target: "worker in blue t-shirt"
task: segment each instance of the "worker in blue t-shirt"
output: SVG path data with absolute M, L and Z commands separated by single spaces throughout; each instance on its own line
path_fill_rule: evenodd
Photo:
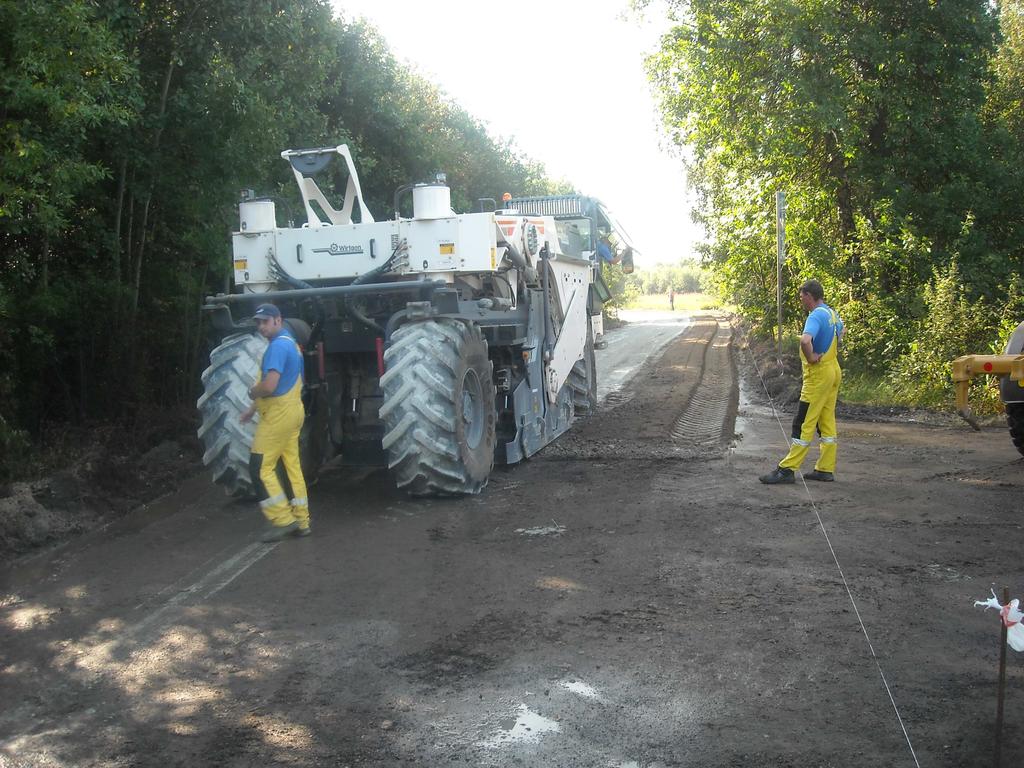
M 263 304 L 258 307 L 254 316 L 259 334 L 270 341 L 262 359 L 260 380 L 248 390 L 254 404 L 240 416 L 244 424 L 258 412 L 259 420 L 250 453 L 250 473 L 260 498 L 260 507 L 270 523 L 270 528 L 263 537 L 264 542 L 279 541 L 289 535 L 305 536 L 311 533 L 306 484 L 301 469 L 298 440 L 304 419 L 304 409 L 301 398 L 303 379 L 303 358 L 296 340 L 284 325 L 280 310 L 272 304 Z M 290 488 L 287 493 L 279 481 L 276 470 L 279 461 L 283 464 Z
M 603 278 L 603 264 L 620 264 L 621 258 L 607 235 L 601 235 L 598 240 L 596 250 L 597 257 L 595 276 L 595 283 L 599 283 L 606 294 L 611 295 Z M 594 341 L 595 349 L 604 349 L 607 345 L 602 333 L 596 333 Z M 597 310 L 601 310 L 601 305 L 597 304 Z
M 809 312 L 800 341 L 800 354 L 803 377 L 797 413 L 793 422 L 791 447 L 787 455 L 773 472 L 759 478 L 763 484 L 795 483 L 794 471 L 799 469 L 808 451 L 816 431 L 820 436 L 820 455 L 813 472 L 804 474 L 805 479 L 833 482 L 837 449 L 837 432 L 835 412 L 839 388 L 842 376 L 837 355 L 845 328 L 837 313 L 824 302 L 822 285 L 816 280 L 808 280 L 799 289 L 800 303 Z
M 618 264 L 621 260 L 621 256 L 617 254 L 608 237 L 606 236 L 601 236 L 598 241 L 597 246 L 597 253 L 601 262 L 612 264 Z

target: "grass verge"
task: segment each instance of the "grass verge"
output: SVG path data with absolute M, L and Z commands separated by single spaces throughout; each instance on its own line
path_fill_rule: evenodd
M 951 380 L 947 391 L 938 397 L 933 390 L 915 387 L 914 382 L 894 382 L 888 377 L 880 374 L 844 371 L 839 399 L 847 403 L 869 406 L 899 406 L 953 412 L 955 408 L 955 392 Z M 1000 398 L 998 379 L 990 377 L 980 377 L 972 383 L 969 393 L 969 401 L 972 411 L 978 415 L 995 415 L 1005 412 Z
M 676 293 L 675 298 L 675 311 L 694 311 L 712 309 L 718 309 L 729 310 L 730 308 L 713 295 L 697 292 L 693 293 Z M 669 311 L 671 307 L 668 294 L 641 294 L 622 306 L 623 309 Z

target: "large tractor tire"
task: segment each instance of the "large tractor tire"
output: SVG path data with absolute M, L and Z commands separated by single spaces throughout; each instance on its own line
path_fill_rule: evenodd
M 1024 403 L 1007 403 L 1006 408 L 1007 420 L 1012 441 L 1014 445 L 1021 454 L 1024 455 Z
M 210 355 L 210 365 L 202 374 L 204 393 L 197 402 L 202 421 L 197 433 L 204 446 L 203 463 L 211 469 L 215 482 L 224 486 L 230 495 L 240 498 L 253 496 L 254 492 L 249 473 L 249 453 L 255 432 L 255 423 L 240 424 L 239 416 L 252 404 L 247 392 L 258 378 L 262 358 L 268 342 L 257 334 L 243 333 L 227 337 Z
M 306 486 L 313 486 L 318 479 L 320 470 L 326 461 L 334 456 L 334 449 L 330 440 L 329 425 L 329 408 L 326 385 L 322 384 L 319 388 L 306 390 L 304 401 L 306 415 L 299 438 L 300 461 Z M 284 474 L 283 465 L 278 466 L 279 475 Z
M 569 375 L 567 382 L 572 389 L 573 397 L 574 413 L 577 417 L 589 415 L 597 409 L 597 375 L 595 349 L 595 345 L 589 317 L 587 327 L 587 341 L 583 358 L 575 363 Z
M 495 386 L 493 382 L 493 366 L 488 357 L 488 346 L 478 327 L 464 322 L 442 319 L 409 323 L 396 330 L 384 357 L 387 371 L 379 380 L 385 396 L 379 413 L 385 428 L 383 443 L 396 484 L 414 496 L 435 495 L 445 496 L 475 494 L 484 489 L 493 466 L 496 440 Z
M 203 463 L 211 469 L 215 482 L 224 486 L 228 494 L 237 498 L 254 498 L 256 494 L 249 470 L 249 455 L 255 432 L 258 416 L 245 425 L 238 418 L 252 403 L 247 391 L 258 379 L 261 361 L 268 342 L 257 334 L 243 333 L 227 337 L 210 355 L 211 364 L 202 375 L 204 393 L 197 402 L 202 419 L 198 435 L 204 446 Z M 331 455 L 327 433 L 327 404 L 323 389 L 308 392 L 304 402 L 307 414 L 299 439 L 300 459 L 307 486 L 315 484 L 322 463 Z M 300 320 L 286 319 L 286 323 L 293 334 L 302 343 L 309 338 L 309 326 Z M 287 482 L 283 467 L 279 465 L 276 470 L 283 483 Z

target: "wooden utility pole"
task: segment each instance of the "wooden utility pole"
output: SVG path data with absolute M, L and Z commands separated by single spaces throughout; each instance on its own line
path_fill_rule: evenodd
M 781 362 L 782 354 L 783 301 L 782 284 L 782 272 L 785 259 L 785 191 L 776 191 L 776 224 L 777 246 L 777 357 Z

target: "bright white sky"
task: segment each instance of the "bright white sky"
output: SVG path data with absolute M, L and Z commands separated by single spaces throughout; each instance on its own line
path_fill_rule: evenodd
M 511 138 L 522 153 L 544 164 L 550 176 L 568 180 L 582 193 L 601 198 L 627 230 L 640 253 L 636 263 L 643 268 L 694 256 L 693 243 L 702 237 L 699 228 L 690 221 L 691 202 L 681 161 L 660 149 L 659 116 L 642 66 L 645 54 L 654 50 L 667 23 L 656 19 L 641 21 L 624 13 L 628 0 L 529 0 L 504 4 L 464 0 L 413 2 L 406 0 L 331 0 L 345 18 L 363 16 L 379 29 L 397 58 L 406 61 L 489 127 L 492 135 Z M 518 93 L 510 93 L 510 83 L 524 86 Z

